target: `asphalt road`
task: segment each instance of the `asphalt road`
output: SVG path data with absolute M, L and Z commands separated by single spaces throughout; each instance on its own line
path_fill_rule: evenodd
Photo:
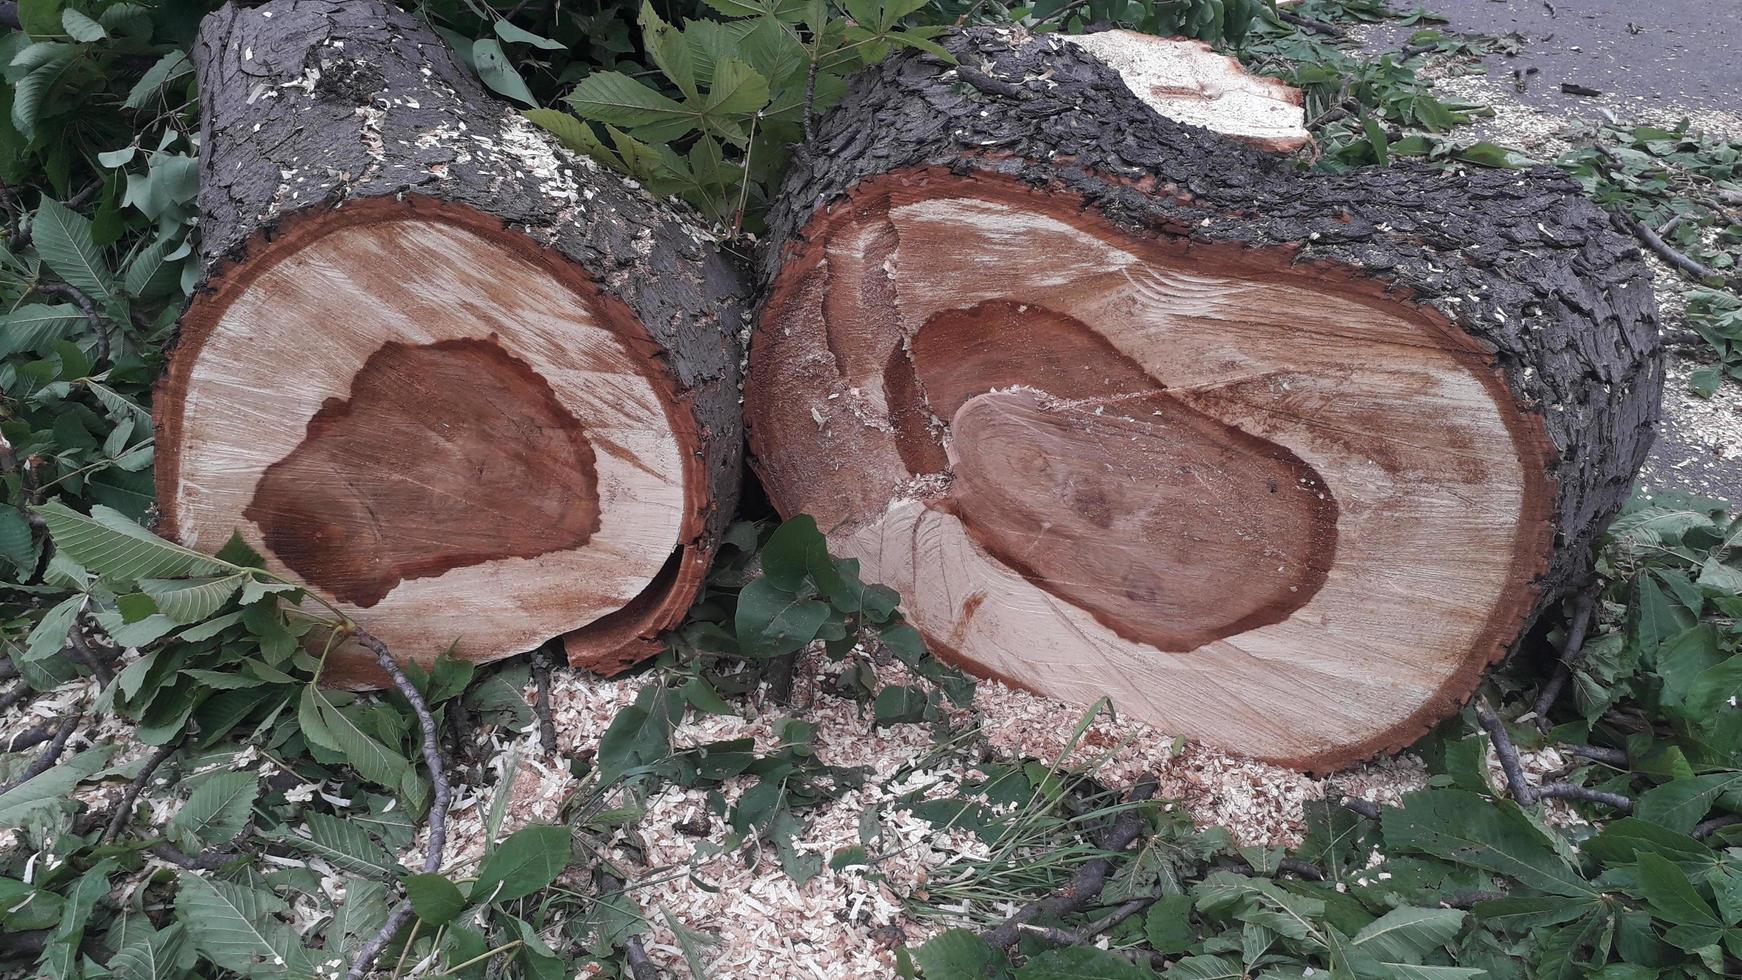
M 1450 18 L 1449 29 L 1484 34 L 1520 33 L 1525 39 L 1524 51 L 1516 56 L 1490 56 L 1491 70 L 1498 80 L 1534 67 L 1519 98 L 1525 103 L 1589 116 L 1602 104 L 1625 116 L 1627 103 L 1690 110 L 1711 109 L 1742 113 L 1742 0 L 1438 0 L 1424 0 L 1426 8 Z M 1563 82 L 1595 89 L 1609 97 L 1603 100 L 1561 92 Z

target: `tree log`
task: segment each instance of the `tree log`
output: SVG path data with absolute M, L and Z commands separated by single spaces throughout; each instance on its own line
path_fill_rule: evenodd
M 734 506 L 741 474 L 740 365 L 745 291 L 706 233 L 683 212 L 561 147 L 484 91 L 474 75 L 416 18 L 377 1 L 278 0 L 224 7 L 205 21 L 194 51 L 203 108 L 200 207 L 205 280 L 190 304 L 156 402 L 159 529 L 194 548 L 219 549 L 235 530 L 281 571 L 345 610 L 402 656 L 427 663 L 452 644 L 459 655 L 481 662 L 525 651 L 563 633 L 572 662 L 608 671 L 647 654 L 689 606 Z M 346 686 L 384 683 L 368 652 L 347 646 L 326 676 Z
M 753 464 L 780 512 L 813 514 L 837 550 L 904 595 L 906 613 L 936 649 L 972 670 L 1078 704 L 1109 696 L 1124 716 L 1266 760 L 1325 771 L 1410 743 L 1469 698 L 1486 666 L 1515 647 L 1540 613 L 1590 573 L 1594 541 L 1624 499 L 1652 438 L 1664 376 L 1649 276 L 1635 243 L 1553 169 L 1436 171 L 1413 163 L 1341 174 L 1299 172 L 1283 159 L 1157 115 L 1087 51 L 1053 37 L 985 28 L 950 38 L 955 66 L 924 53 L 898 57 L 860 76 L 794 164 L 773 215 L 745 402 Z

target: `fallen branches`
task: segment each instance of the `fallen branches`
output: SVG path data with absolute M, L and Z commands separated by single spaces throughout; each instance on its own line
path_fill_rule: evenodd
M 76 287 L 66 283 L 38 283 L 34 288 L 35 292 L 46 295 L 54 295 L 69 299 L 75 304 L 92 327 L 96 340 L 96 353 L 98 361 L 107 361 L 110 357 L 111 349 L 109 333 L 104 316 L 98 311 L 92 298 Z
M 1532 786 L 1526 780 L 1519 754 L 1503 723 L 1484 699 L 1478 699 L 1475 709 L 1478 722 L 1489 736 L 1506 777 L 1510 794 L 1519 805 L 1528 807 L 1546 798 L 1557 798 L 1604 804 L 1624 813 L 1630 813 L 1633 808 L 1632 800 L 1620 794 L 1588 788 L 1564 782 L 1553 782 Z
M 157 768 L 181 747 L 179 739 L 156 750 L 147 760 L 137 775 L 130 782 L 127 789 L 99 840 L 100 844 L 110 842 L 117 837 L 131 816 L 134 805 Z
M 1595 595 L 1588 589 L 1579 594 L 1575 600 L 1562 653 L 1552 677 L 1542 690 L 1532 710 L 1539 730 L 1548 731 L 1548 713 L 1571 678 L 1571 671 L 1583 657 L 1583 647 L 1595 610 Z
M 1275 15 L 1279 20 L 1311 33 L 1334 38 L 1342 38 L 1346 36 L 1343 30 L 1331 24 L 1281 10 L 1276 10 Z
M 552 705 L 550 665 L 546 647 L 542 646 L 532 653 L 531 668 L 537 693 L 534 709 L 539 725 L 541 748 L 547 759 L 553 757 L 557 750 L 557 736 L 552 715 Z
M 49 770 L 58 762 L 83 715 L 84 705 L 80 704 L 64 717 L 47 747 L 19 776 L 10 782 L 0 786 L 0 794 L 7 792 Z
M 436 725 L 428 704 L 381 641 L 366 630 L 352 624 L 353 635 L 359 644 L 374 654 L 378 665 L 391 679 L 394 686 L 408 702 L 419 720 L 422 736 L 422 753 L 433 787 L 433 797 L 429 814 L 429 829 L 422 871 L 431 874 L 439 869 L 446 842 L 447 814 L 451 793 L 442 758 Z M 402 898 L 394 907 L 378 932 L 359 950 L 346 975 L 349 980 L 360 980 L 368 974 L 374 962 L 414 913 L 409 900 Z
M 1096 937 L 1151 906 L 1158 900 L 1159 896 L 1148 896 L 1127 901 L 1105 916 L 1079 929 L 1071 930 L 1054 927 L 1037 926 L 1025 923 L 1020 925 L 1020 931 L 1056 945 L 1092 945 Z
M 1099 857 L 1084 864 L 1062 888 L 1055 893 L 1024 905 L 998 926 L 981 932 L 981 938 L 994 949 L 1007 950 L 1017 942 L 1026 924 L 1037 918 L 1057 918 L 1080 909 L 1101 893 L 1113 865 L 1111 857 Z M 1118 817 L 1098 846 L 1110 853 L 1120 853 L 1145 834 L 1148 828 L 1148 818 L 1142 807 L 1133 807 Z M 1128 800 L 1133 803 L 1149 800 L 1157 791 L 1157 782 L 1152 778 L 1145 778 L 1133 787 Z
M 1708 279 L 1718 278 L 1718 274 L 1707 266 L 1685 255 L 1670 245 L 1652 229 L 1630 216 L 1631 215 L 1619 215 L 1621 221 L 1643 243 L 1668 264 L 1702 282 Z

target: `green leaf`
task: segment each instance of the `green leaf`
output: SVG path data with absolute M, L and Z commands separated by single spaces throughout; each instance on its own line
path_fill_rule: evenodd
M 191 74 L 194 69 L 184 50 L 178 49 L 163 56 L 141 75 L 130 91 L 124 103 L 124 108 L 135 109 L 142 108 L 149 99 L 153 97 L 168 84 L 178 78 Z
M 1492 803 L 1475 794 L 1459 790 L 1430 790 L 1407 794 L 1401 807 L 1386 810 L 1382 820 L 1386 842 L 1393 849 L 1419 852 L 1517 879 L 1527 886 L 1553 894 L 1575 897 L 1593 896 L 1598 891 L 1559 856 L 1527 817 L 1511 802 Z
M 137 582 L 140 590 L 152 598 L 161 614 L 178 625 L 188 625 L 202 621 L 212 616 L 233 596 L 243 583 L 245 575 L 238 573 L 222 576 L 215 576 L 186 579 L 142 579 Z
M 1248 974 L 1242 965 L 1236 961 L 1221 956 L 1202 955 L 1185 957 L 1174 963 L 1169 969 L 1166 975 L 1167 980 L 1246 980 Z
M 1635 806 L 1634 817 L 1683 834 L 1688 833 L 1705 817 L 1719 797 L 1742 787 L 1742 772 L 1732 771 L 1673 781 L 1653 788 L 1641 794 Z
M 668 138 L 677 138 L 695 126 L 695 114 L 681 104 L 626 75 L 612 70 L 590 74 L 565 99 L 581 117 L 612 125 L 632 128 L 661 123 L 680 127 L 669 133 Z
M 0 795 L 0 828 L 15 828 L 24 826 L 37 811 L 59 805 L 79 783 L 102 768 L 113 753 L 113 745 L 86 750 Z
M 697 68 L 694 50 L 683 34 L 660 17 L 649 2 L 644 0 L 639 17 L 643 30 L 643 44 L 654 63 L 687 97 L 694 98 L 697 94 Z
M 1724 925 L 1715 911 L 1696 890 L 1687 874 L 1669 860 L 1652 853 L 1641 853 L 1638 858 L 1637 869 L 1641 889 L 1647 902 L 1660 918 L 1681 925 L 1716 928 Z
M 473 42 L 472 50 L 473 60 L 479 76 L 489 88 L 501 95 L 530 106 L 538 104 L 525 82 L 508 58 L 497 39 L 479 39 Z
M 72 980 L 83 975 L 78 968 L 80 949 L 87 925 L 97 904 L 110 890 L 109 875 L 114 872 L 117 862 L 112 857 L 98 862 L 81 876 L 65 898 L 60 921 L 49 937 L 39 961 L 41 976 L 50 980 Z
M 108 32 L 101 24 L 75 9 L 67 8 L 62 11 L 62 25 L 66 33 L 76 41 L 86 43 L 102 40 L 108 38 Z
M 826 543 L 812 516 L 800 514 L 784 522 L 770 535 L 760 554 L 762 571 L 765 577 L 782 592 L 795 593 L 802 589 L 821 549 L 826 562 Z
M 741 59 L 729 58 L 717 64 L 704 111 L 711 116 L 747 116 L 767 104 L 769 92 L 768 81 Z
M 467 903 L 459 888 L 440 873 L 419 873 L 404 879 L 405 892 L 419 918 L 430 928 L 448 923 L 464 909 Z
M 1460 910 L 1399 907 L 1391 910 L 1359 931 L 1353 938 L 1353 944 L 1385 961 L 1416 962 L 1436 947 L 1444 945 L 1459 933 L 1467 914 Z
M 0 505 L 0 558 L 5 560 L 21 573 L 16 576 L 19 580 L 26 578 L 34 569 L 36 549 L 30 525 L 22 512 L 11 506 Z
M 553 135 L 570 150 L 610 164 L 615 162 L 615 155 L 601 142 L 588 124 L 570 113 L 548 108 L 523 109 L 521 114 Z
M 571 861 L 571 835 L 567 826 L 531 826 L 512 834 L 484 859 L 471 892 L 481 901 L 503 902 L 523 897 L 548 886 Z
M 35 246 L 44 263 L 65 281 L 86 293 L 94 300 L 105 303 L 113 297 L 112 276 L 101 250 L 94 242 L 90 220 L 54 200 L 45 198 L 39 207 L 32 225 Z
M 86 322 L 84 315 L 73 304 L 63 303 L 54 305 L 27 304 L 0 315 L 0 356 L 8 356 L 23 351 L 43 352 L 59 340 L 65 339 L 71 329 Z
M 186 974 L 180 965 L 187 945 L 187 935 L 181 923 L 172 923 L 169 927 L 150 931 L 141 930 L 129 936 L 106 965 L 113 980 L 173 980 Z
M 238 569 L 202 554 L 161 539 L 116 511 L 102 505 L 93 505 L 90 516 L 79 514 L 56 500 L 33 508 L 44 520 L 57 548 L 79 564 L 114 582 L 131 582 L 146 578 L 160 579 L 227 574 Z
M 398 877 L 404 870 L 395 859 L 356 822 L 310 810 L 304 817 L 310 836 L 303 837 L 286 829 L 274 835 L 274 839 L 305 853 L 321 857 L 341 870 L 374 878 Z
M 927 980 L 984 980 L 993 966 L 1004 958 L 975 933 L 967 929 L 953 928 L 937 935 L 912 952 L 913 958 L 923 972 Z
M 1634 862 L 1640 853 L 1654 853 L 1671 860 L 1686 869 L 1710 865 L 1718 858 L 1710 848 L 1689 836 L 1634 817 L 1625 817 L 1606 824 L 1601 831 L 1581 844 L 1581 851 L 1595 858 L 1605 866 L 1615 866 Z
M 1196 937 L 1189 918 L 1193 903 L 1189 895 L 1178 894 L 1164 895 L 1147 911 L 1145 921 L 1145 938 L 1156 951 L 1165 954 L 1176 954 L 1189 949 Z
M 1015 980 L 1152 980 L 1155 974 L 1145 967 L 1139 967 L 1127 960 L 1101 949 L 1082 946 L 1074 946 L 1045 952 L 1031 958 L 1015 974 Z
M 529 44 L 540 49 L 561 51 L 567 50 L 567 46 L 560 42 L 529 32 L 504 19 L 497 19 L 494 24 L 495 32 L 504 43 L 520 43 Z
M 31 46 L 13 62 L 13 67 L 19 67 L 25 53 L 38 48 L 47 49 L 42 57 L 14 87 L 11 115 L 13 126 L 26 138 L 35 138 L 38 124 L 44 105 L 53 106 L 59 105 L 51 96 L 58 95 L 56 89 L 74 66 L 82 63 L 81 50 L 76 44 L 40 43 Z
M 829 616 L 829 606 L 823 602 L 784 591 L 764 576 L 752 582 L 741 590 L 735 615 L 735 629 L 741 649 L 749 656 L 771 657 L 793 652 L 811 642 Z
M 248 771 L 232 771 L 212 776 L 196 788 L 171 822 L 171 831 L 185 851 L 198 851 L 204 846 L 227 843 L 239 835 L 250 817 L 258 792 L 258 775 Z
M 407 760 L 361 729 L 351 717 L 332 704 L 323 692 L 311 685 L 304 690 L 313 702 L 322 725 L 322 732 L 345 757 L 348 762 L 363 778 L 396 792 L 411 766 Z M 311 735 L 310 739 L 320 745 L 319 739 Z
M 269 891 L 227 881 L 208 880 L 188 871 L 180 874 L 174 911 L 197 949 L 219 967 L 252 976 L 307 975 L 307 955 L 290 927 L 278 917 L 288 913 L 287 905 Z

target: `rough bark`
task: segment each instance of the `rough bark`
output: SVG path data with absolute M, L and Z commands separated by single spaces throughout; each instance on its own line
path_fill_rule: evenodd
M 661 571 L 621 612 L 575 626 L 566 644 L 574 662 L 609 671 L 652 651 L 655 636 L 678 621 L 694 594 L 734 506 L 741 473 L 741 428 L 737 406 L 745 291 L 707 233 L 683 211 L 559 146 L 513 109 L 490 96 L 431 30 L 409 14 L 377 1 L 273 0 L 263 4 L 228 4 L 207 18 L 192 53 L 202 98 L 201 243 L 207 274 L 187 313 L 157 400 L 160 530 L 214 549 L 211 508 L 198 513 L 182 475 L 209 447 L 194 442 L 200 408 L 187 402 L 235 305 L 257 279 L 348 228 L 377 235 L 386 251 L 368 274 L 392 280 L 448 244 L 465 254 L 499 251 L 520 274 L 535 268 L 568 291 L 622 351 L 620 358 L 644 365 L 682 452 L 684 506 L 675 550 L 654 556 Z M 455 467 L 521 466 L 540 519 L 523 521 L 492 556 L 488 540 L 443 561 L 464 566 L 488 557 L 537 560 L 542 536 L 575 543 L 598 531 L 599 516 L 563 494 L 621 446 L 550 447 L 552 425 L 577 421 L 555 402 L 503 427 L 525 429 L 525 444 L 499 448 L 500 461 L 454 460 Z M 496 333 L 475 328 L 466 318 L 491 316 L 486 296 L 460 296 L 408 314 L 406 331 L 483 336 L 439 353 L 437 344 L 385 343 L 358 372 L 349 403 L 425 397 L 393 392 L 398 375 L 417 357 L 441 359 L 454 374 L 441 391 L 464 389 L 467 371 L 514 376 L 532 356 L 494 351 Z M 353 596 L 358 618 L 400 650 L 427 661 L 445 641 L 368 613 L 399 581 L 442 571 L 411 556 Z M 322 516 L 307 512 L 277 528 L 277 539 L 242 514 L 236 525 L 275 564 L 308 540 Z M 318 322 L 290 307 L 273 330 L 316 346 L 344 332 L 344 323 Z M 492 658 L 531 649 L 547 637 L 468 637 L 461 654 Z M 346 683 L 382 683 L 364 651 L 347 649 L 335 678 Z M 293 453 L 273 465 L 278 477 L 296 484 L 330 463 Z M 305 456 L 319 424 L 342 429 L 348 407 L 329 403 L 309 424 Z M 383 228 L 393 223 L 435 230 L 397 247 Z M 562 602 L 562 590 L 584 590 L 589 583 L 574 581 L 547 595 L 502 600 L 521 605 Z M 521 457 L 572 457 L 569 471 L 547 471 Z M 482 387 L 471 396 L 485 408 L 496 395 Z
M 1173 730 L 1298 766 L 1325 770 L 1408 744 L 1467 699 L 1486 665 L 1515 647 L 1537 616 L 1589 575 L 1595 541 L 1624 499 L 1651 442 L 1664 379 L 1649 276 L 1636 243 L 1556 170 L 1434 169 L 1411 163 L 1339 174 L 1300 172 L 1292 162 L 1156 115 L 1114 73 L 1076 45 L 1014 29 L 976 29 L 947 39 L 955 66 L 926 54 L 904 54 L 862 74 L 794 162 L 773 214 L 760 277 L 767 295 L 752 342 L 746 411 L 754 465 L 781 511 L 812 511 L 850 553 L 854 526 L 904 494 L 935 498 L 945 448 L 952 466 L 986 445 L 930 447 L 924 428 L 895 415 L 850 433 L 830 413 L 859 394 L 844 389 L 807 400 L 776 331 L 799 332 L 789 311 L 805 304 L 851 304 L 857 322 L 874 322 L 877 309 L 899 308 L 902 284 L 934 273 L 948 241 L 920 262 L 900 254 L 907 242 L 886 215 L 940 194 L 969 194 L 1006 216 L 1034 209 L 1183 270 L 1203 269 L 1261 284 L 1297 281 L 1430 337 L 1487 389 L 1506 417 L 1526 485 L 1517 523 L 1519 560 L 1512 606 L 1449 667 L 1439 686 L 1385 725 L 1316 742 L 1221 732 L 1208 716 L 1252 707 L 1237 676 L 1199 678 L 1183 666 L 1171 680 L 1203 698 L 1198 719 L 1164 712 Z M 1276 728 L 1307 724 L 1359 695 L 1304 689 L 1296 704 L 1258 704 Z M 1155 415 L 1191 408 L 1216 416 L 1235 387 L 1198 390 L 1161 384 Z M 885 388 L 930 391 L 923 338 L 904 326 L 905 382 L 886 372 Z M 860 455 L 884 423 L 902 449 L 899 482 Z M 1047 348 L 1046 332 L 1024 307 L 1012 306 L 1009 351 Z M 935 645 L 949 652 L 971 636 L 975 599 L 944 629 L 916 620 Z M 819 460 L 817 438 L 780 419 L 793 400 L 815 411 L 811 427 L 849 447 Z M 813 296 L 820 266 L 873 283 L 847 298 Z M 1009 420 L 1031 410 L 1010 393 L 968 403 Z M 1044 373 L 1070 357 L 1005 355 L 1016 369 Z M 985 300 L 989 270 L 958 283 L 962 292 Z M 850 257 L 827 251 L 832 236 L 858 236 Z M 1424 556 L 1400 554 L 1393 559 L 1405 577 Z M 977 320 L 1006 315 L 988 301 L 971 310 Z M 1002 669 L 1009 681 L 1059 691 Z M 804 377 L 833 384 L 833 366 Z M 763 386 L 783 371 L 778 399 Z M 1036 254 L 1035 268 L 1070 258 Z M 1097 380 L 1118 373 L 1103 356 Z M 830 335 L 830 349 L 858 342 Z M 927 300 L 949 291 L 934 281 Z M 1131 694 L 1108 687 L 1116 704 Z M 1002 375 L 994 388 L 1022 382 Z

